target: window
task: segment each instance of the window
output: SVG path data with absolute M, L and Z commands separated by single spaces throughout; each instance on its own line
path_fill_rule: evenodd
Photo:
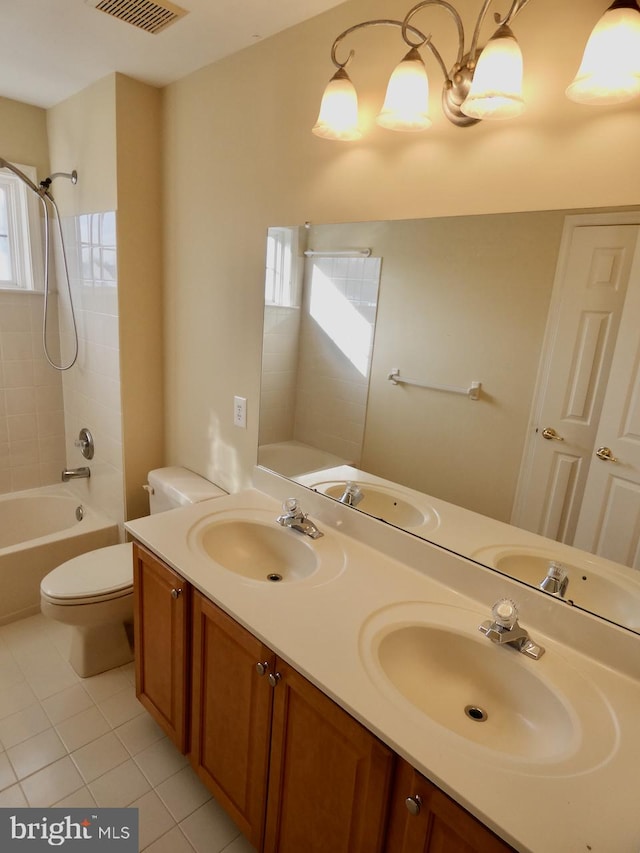
M 266 260 L 265 304 L 286 307 L 296 307 L 298 303 L 297 270 L 297 228 L 270 228 L 268 232 Z
M 6 169 L 0 169 L 0 288 L 31 290 L 36 289 L 36 269 L 39 270 L 40 264 L 36 261 L 37 253 L 41 248 L 39 215 L 38 208 L 40 203 L 37 198 L 16 175 Z M 20 165 L 19 168 L 36 183 L 35 168 Z

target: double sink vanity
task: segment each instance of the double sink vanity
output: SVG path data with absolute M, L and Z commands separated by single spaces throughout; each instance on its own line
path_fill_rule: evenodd
M 533 853 L 638 853 L 640 838 L 636 801 L 640 780 L 640 726 L 640 636 L 525 585 L 267 471 L 256 469 L 253 489 L 127 523 L 135 544 L 137 688 L 141 699 L 256 848 L 274 853 L 383 853 L 529 850 Z M 304 530 L 290 520 L 296 509 L 281 504 L 296 497 L 310 524 Z

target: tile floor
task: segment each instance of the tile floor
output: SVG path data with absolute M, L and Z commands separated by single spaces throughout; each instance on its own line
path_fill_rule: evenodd
M 39 615 L 0 627 L 0 807 L 40 806 L 85 807 L 138 807 L 140 851 L 154 853 L 256 853 L 198 779 L 185 758 L 175 749 L 135 697 L 133 664 L 86 679 L 80 679 L 67 661 L 68 629 Z

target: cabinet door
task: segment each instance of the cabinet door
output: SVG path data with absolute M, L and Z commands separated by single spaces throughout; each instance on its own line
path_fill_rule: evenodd
M 254 846 L 261 849 L 266 797 L 270 732 L 273 691 L 268 681 L 268 674 L 273 671 L 275 656 L 262 643 L 206 598 L 194 590 L 193 599 L 193 646 L 191 762 L 199 776 Z M 261 665 L 262 675 L 258 672 L 257 664 Z
M 513 853 L 513 849 L 404 761 L 399 758 L 393 789 L 389 827 L 385 849 L 386 853 Z
M 277 668 L 280 677 L 274 692 L 274 701 L 265 846 L 265 853 L 374 853 L 380 850 L 383 840 L 393 754 L 368 731 L 288 665 L 278 659 Z
M 187 696 L 188 650 L 187 622 L 190 587 L 182 577 L 144 548 L 134 542 L 134 626 L 136 673 L 136 696 L 182 752 L 187 752 Z

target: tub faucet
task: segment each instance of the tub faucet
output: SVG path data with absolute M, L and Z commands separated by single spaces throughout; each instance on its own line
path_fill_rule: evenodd
M 277 517 L 276 521 L 280 525 L 297 531 L 309 536 L 313 539 L 321 538 L 324 534 L 318 530 L 314 523 L 308 519 L 307 515 L 302 511 L 296 498 L 289 498 L 282 503 L 283 513 Z
M 346 482 L 344 492 L 338 500 L 343 504 L 354 507 L 361 501 L 364 495 L 358 485 L 352 481 Z
M 62 471 L 61 478 L 62 482 L 67 482 L 72 479 L 85 478 L 89 478 L 91 474 L 90 468 L 86 466 L 82 466 L 74 469 L 66 469 Z
M 537 660 L 544 654 L 544 649 L 529 638 L 527 631 L 519 625 L 517 608 L 514 602 L 505 598 L 495 603 L 492 609 L 493 620 L 487 620 L 478 626 L 480 631 L 494 643 L 500 645 L 510 645 L 527 656 Z

